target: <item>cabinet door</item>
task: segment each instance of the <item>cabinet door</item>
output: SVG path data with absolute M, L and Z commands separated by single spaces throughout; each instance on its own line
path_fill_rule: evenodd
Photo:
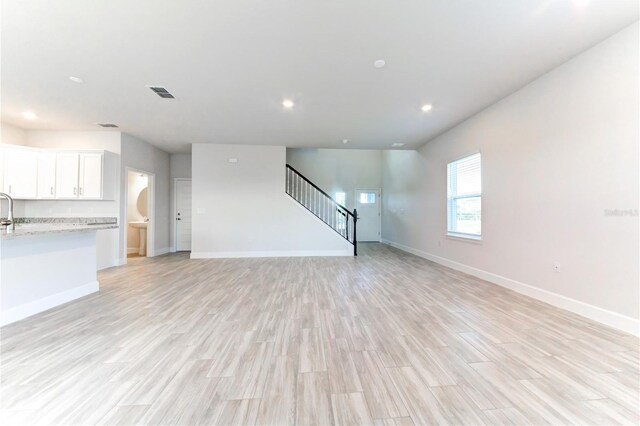
M 86 199 L 102 199 L 102 154 L 80 154 L 80 181 L 79 198 Z
M 4 159 L 5 163 L 4 186 L 4 191 L 14 198 L 23 199 L 32 199 L 36 198 L 37 192 L 37 152 L 24 149 L 15 149 L 9 148 L 5 150 Z
M 78 198 L 79 156 L 77 153 L 58 153 L 56 157 L 56 198 L 60 198 L 69 199 Z
M 38 156 L 37 183 L 37 197 L 40 199 L 51 199 L 55 198 L 56 167 L 56 153 L 40 153 Z

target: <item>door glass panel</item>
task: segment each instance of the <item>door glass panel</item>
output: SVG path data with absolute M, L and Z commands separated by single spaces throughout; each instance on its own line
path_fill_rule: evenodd
M 359 200 L 360 204 L 374 204 L 376 201 L 376 196 L 375 192 L 361 192 Z

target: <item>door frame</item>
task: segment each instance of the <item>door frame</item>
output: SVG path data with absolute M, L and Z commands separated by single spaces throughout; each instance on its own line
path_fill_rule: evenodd
M 172 219 L 174 223 L 174 248 L 175 252 L 178 252 L 178 246 L 177 248 L 178 240 L 177 217 L 177 185 L 179 181 L 191 181 L 192 183 L 192 178 L 174 178 L 174 182 L 173 193 L 174 194 L 173 201 L 173 212 Z M 192 213 L 193 216 L 193 210 Z
M 132 167 L 127 166 L 125 169 L 125 176 L 126 174 L 124 189 L 124 212 L 123 223 L 121 225 L 124 229 L 122 245 L 124 250 L 124 265 L 128 262 L 127 256 L 128 228 L 128 201 L 129 179 L 129 172 L 146 174 L 148 177 L 148 193 L 147 206 L 149 223 L 151 223 L 152 227 L 147 227 L 147 243 L 146 245 L 147 253 L 146 257 L 155 257 L 155 221 L 156 217 L 155 210 L 155 173 L 150 172 Z
M 382 209 L 382 192 L 381 188 L 354 188 L 354 208 L 358 209 L 357 208 L 358 202 L 357 193 L 360 191 L 367 192 L 372 192 L 376 191 L 378 195 L 378 221 L 379 233 L 378 237 L 377 242 L 382 242 L 382 221 L 381 217 Z M 371 242 L 369 241 L 361 241 L 364 242 Z M 372 240 L 375 241 L 377 240 Z

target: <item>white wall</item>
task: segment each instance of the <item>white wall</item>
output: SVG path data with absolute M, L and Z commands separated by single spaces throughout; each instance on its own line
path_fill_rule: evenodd
M 153 181 L 155 196 L 155 205 L 152 225 L 155 236 L 155 256 L 169 251 L 169 154 L 133 136 L 123 133 L 121 149 L 122 176 L 126 176 L 127 168 L 131 168 L 145 172 L 152 173 L 156 176 Z M 121 211 L 119 216 L 122 224 L 126 219 L 125 207 L 126 203 L 124 198 L 126 191 L 127 179 L 121 179 Z M 120 247 L 119 254 L 122 263 L 126 258 L 126 240 L 124 236 L 126 227 L 120 226 Z
M 433 140 L 417 151 L 388 151 L 383 154 L 384 199 L 383 238 L 406 249 L 631 332 L 638 332 L 639 304 L 639 226 L 637 214 L 628 216 L 606 216 L 607 209 L 639 209 L 639 177 L 638 24 L 635 24 L 531 83 L 527 86 Z M 446 238 L 446 162 L 478 151 L 482 152 L 483 181 L 482 244 Z M 562 265 L 560 274 L 553 271 L 554 261 Z
M 38 130 L 27 130 L 27 145 L 32 147 L 83 150 L 104 150 L 119 154 L 121 153 L 121 132 L 115 131 L 60 131 Z
M 16 145 L 27 145 L 27 139 L 26 130 L 22 129 L 15 126 L 4 123 L 0 123 L 0 143 Z
M 246 146 L 194 144 L 192 149 L 193 161 L 193 202 L 192 257 L 290 256 L 301 255 L 352 255 L 352 246 L 334 231 L 285 194 L 285 170 L 286 152 L 285 147 L 271 146 Z M 228 158 L 237 158 L 238 162 L 234 164 L 228 162 Z
M 174 195 L 175 187 L 175 178 L 192 178 L 192 158 L 191 154 L 170 154 L 170 200 L 169 204 L 170 208 L 170 245 L 171 251 L 175 251 L 175 193 Z
M 287 163 L 297 170 L 334 198 L 336 192 L 345 192 L 346 198 L 346 208 L 354 209 L 355 189 L 382 189 L 382 150 L 328 149 L 287 148 Z

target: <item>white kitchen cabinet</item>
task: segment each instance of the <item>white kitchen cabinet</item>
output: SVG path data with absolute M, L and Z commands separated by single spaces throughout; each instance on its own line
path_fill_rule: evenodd
M 79 189 L 79 199 L 101 199 L 102 195 L 103 173 L 102 174 L 103 158 L 103 153 L 80 153 L 80 160 Z
M 37 168 L 38 152 L 34 150 L 26 148 L 8 148 L 4 150 L 4 177 L 3 188 L 6 193 L 16 199 L 29 199 L 36 198 L 37 192 Z
M 0 144 L 0 192 L 5 192 L 17 199 L 84 200 L 116 200 L 119 193 L 120 183 L 120 156 L 108 151 L 94 151 L 47 149 Z
M 79 154 L 74 152 L 59 152 L 56 156 L 56 199 L 78 199 L 79 170 Z
M 38 152 L 37 167 L 37 199 L 54 199 L 56 196 L 56 154 L 53 152 Z

